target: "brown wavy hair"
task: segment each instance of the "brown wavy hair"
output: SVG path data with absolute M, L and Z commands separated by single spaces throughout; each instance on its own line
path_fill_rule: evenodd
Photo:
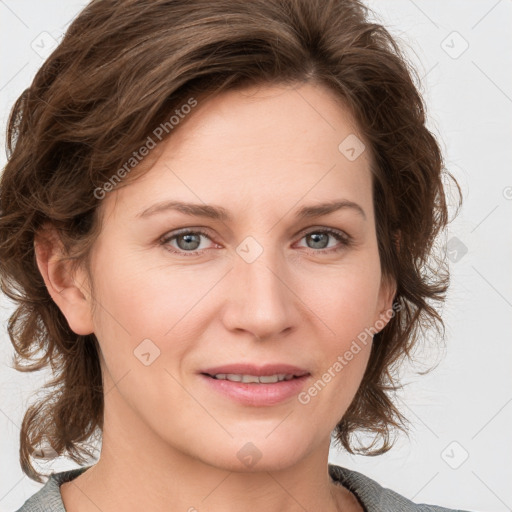
M 328 86 L 352 113 L 374 156 L 372 181 L 379 255 L 383 274 L 396 279 L 396 314 L 374 338 L 369 362 L 356 396 L 335 430 L 335 440 L 351 453 L 377 455 L 391 449 L 394 429 L 405 431 L 407 421 L 393 400 L 399 385 L 395 370 L 428 328 L 433 327 L 444 340 L 444 324 L 433 302 L 443 303 L 449 282 L 447 259 L 434 250 L 438 235 L 449 221 L 443 177 L 453 179 L 461 198 L 459 185 L 444 166 L 440 146 L 428 128 L 418 74 L 389 32 L 380 24 L 371 21 L 369 8 L 357 0 L 92 0 L 72 22 L 61 41 L 14 104 L 7 126 L 7 162 L 0 180 L 0 289 L 18 305 L 8 322 L 8 332 L 15 350 L 14 367 L 22 372 L 50 367 L 53 378 L 47 385 L 48 392 L 27 409 L 20 431 L 20 460 L 23 471 L 34 480 L 43 482 L 33 459 L 44 444 L 80 463 L 85 463 L 91 440 L 101 432 L 103 421 L 103 394 L 98 342 L 94 334 L 76 335 L 51 297 L 35 262 L 34 236 L 47 224 L 54 227 L 72 264 L 89 266 L 90 251 L 101 229 L 99 191 L 169 116 L 193 97 L 198 98 L 254 84 L 299 84 L 307 82 Z M 115 186 L 122 187 L 143 174 L 143 166 L 135 167 Z M 357 431 L 372 434 L 372 442 L 353 446 Z

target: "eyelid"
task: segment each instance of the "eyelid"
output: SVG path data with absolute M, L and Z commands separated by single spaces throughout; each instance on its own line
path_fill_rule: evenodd
M 311 226 L 298 232 L 294 237 L 299 237 L 299 241 L 310 233 L 325 233 L 338 240 L 341 246 L 324 249 L 320 249 L 316 250 L 311 248 L 305 248 L 308 252 L 317 253 L 321 255 L 336 253 L 349 247 L 353 246 L 355 242 L 352 236 L 340 229 L 327 226 Z M 165 245 L 178 236 L 191 233 L 203 235 L 212 242 L 215 243 L 209 229 L 201 227 L 185 227 L 170 231 L 162 236 L 159 240 L 161 245 Z M 205 249 L 193 251 L 175 250 L 176 249 L 169 250 L 171 253 L 188 256 L 193 256 L 203 254 Z
M 193 234 L 200 234 L 204 236 L 213 242 L 213 240 L 209 230 L 207 228 L 191 227 L 181 228 L 173 230 L 165 234 L 159 238 L 159 243 L 164 245 L 177 237 L 181 235 L 192 233 Z M 194 254 L 194 251 L 181 251 L 180 254 Z M 173 252 L 178 252 L 176 251 L 170 251 Z M 199 250 L 195 252 L 200 252 Z

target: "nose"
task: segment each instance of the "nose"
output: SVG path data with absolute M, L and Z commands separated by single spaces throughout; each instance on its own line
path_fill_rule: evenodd
M 253 262 L 237 255 L 234 261 L 234 267 L 228 275 L 223 290 L 225 299 L 223 319 L 225 327 L 231 331 L 246 331 L 259 340 L 281 337 L 295 329 L 301 316 L 301 301 L 294 289 L 292 274 L 286 264 L 282 255 L 278 255 L 276 251 L 265 248 Z

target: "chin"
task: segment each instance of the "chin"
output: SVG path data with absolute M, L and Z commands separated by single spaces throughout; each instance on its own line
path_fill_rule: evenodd
M 281 436 L 274 432 L 270 434 L 261 432 L 253 437 L 237 437 L 226 443 L 217 443 L 218 449 L 212 453 L 208 449 L 212 465 L 216 467 L 231 471 L 245 473 L 283 470 L 292 466 L 306 456 L 307 448 L 304 437 L 295 439 L 286 435 Z M 203 459 L 206 452 L 206 449 L 203 453 Z

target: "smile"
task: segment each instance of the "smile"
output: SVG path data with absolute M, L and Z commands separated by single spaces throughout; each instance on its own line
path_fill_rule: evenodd
M 232 401 L 246 406 L 261 407 L 267 407 L 280 404 L 298 395 L 304 388 L 311 375 L 294 376 L 293 374 L 278 374 L 266 376 L 257 376 L 246 374 L 219 374 L 211 375 L 203 373 L 199 375 L 210 389 L 216 393 Z
M 224 374 L 220 373 L 213 376 L 215 379 L 224 380 L 228 380 L 233 382 L 254 383 L 275 383 L 295 378 L 294 374 L 278 374 L 267 376 L 258 376 L 243 374 Z

